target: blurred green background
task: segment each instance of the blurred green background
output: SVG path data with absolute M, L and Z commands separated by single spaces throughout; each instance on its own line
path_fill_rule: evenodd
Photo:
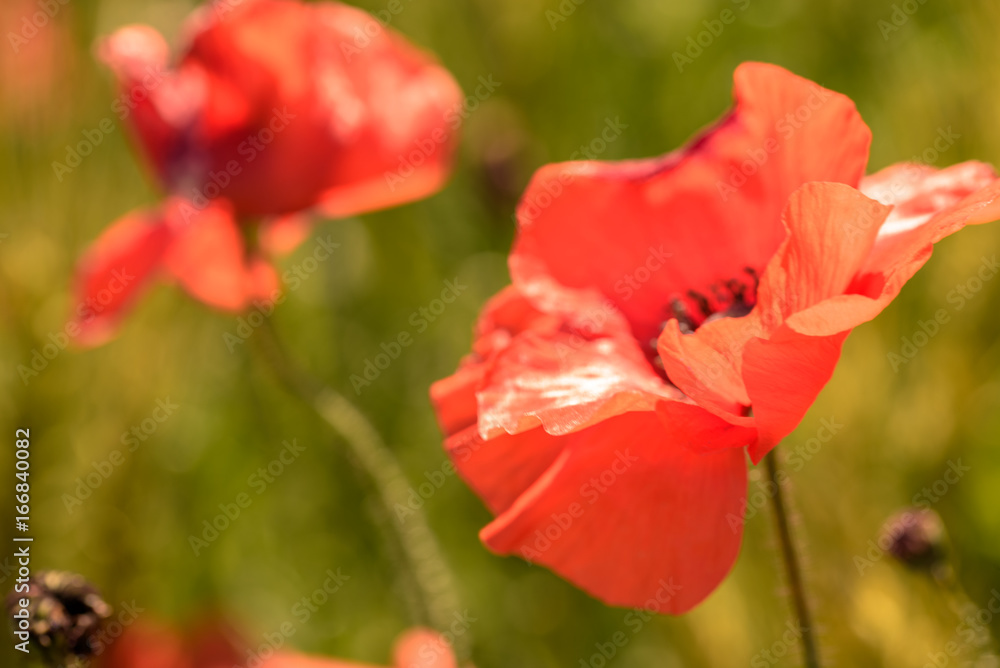
M 3 489 L 13 480 L 13 430 L 31 427 L 34 567 L 85 573 L 115 606 L 135 600 L 148 616 L 183 623 L 212 607 L 238 619 L 254 647 L 288 620 L 297 625 L 290 642 L 299 650 L 386 664 L 389 644 L 409 621 L 342 445 L 315 416 L 283 391 L 247 344 L 229 352 L 222 335 L 236 331 L 235 317 L 210 311 L 172 287 L 155 288 L 112 343 L 92 351 L 63 350 L 26 384 L 18 373 L 64 324 L 74 260 L 109 222 L 159 198 L 119 126 L 71 173 L 57 180 L 52 165 L 105 118 L 113 118 L 111 77 L 91 56 L 95 39 L 128 22 L 150 23 L 173 39 L 193 3 L 143 0 L 70 0 L 20 54 L 0 43 L 0 355 L 0 423 L 10 445 L 0 459 Z M 1000 6 L 989 0 L 905 2 L 917 11 L 889 33 L 894 3 L 868 0 L 828 1 L 590 0 L 578 5 L 557 0 L 405 0 L 391 25 L 436 54 L 469 93 L 482 75 L 500 82 L 498 90 L 468 115 L 456 173 L 445 191 L 423 202 L 355 219 L 322 222 L 312 236 L 330 234 L 343 247 L 278 308 L 272 320 L 300 361 L 360 405 L 401 459 L 415 487 L 445 462 L 426 387 L 452 371 L 469 346 L 471 326 L 483 301 L 508 282 L 505 262 L 517 196 L 536 167 L 569 156 L 600 133 L 609 116 L 629 125 L 601 159 L 655 156 L 678 146 L 729 108 L 732 70 L 743 60 L 772 61 L 853 98 L 875 134 L 870 171 L 923 153 L 944 130 L 960 136 L 933 164 L 940 167 L 971 158 L 1000 163 Z M 1000 224 L 971 229 L 941 243 L 929 263 L 878 320 L 850 336 L 836 374 L 786 446 L 801 447 L 830 418 L 844 427 L 792 476 L 808 579 L 829 665 L 920 667 L 955 637 L 961 623 L 931 584 L 883 558 L 860 573 L 855 557 L 866 554 L 884 519 L 938 479 L 958 460 L 971 469 L 936 502 L 957 547 L 961 580 L 977 607 L 987 604 L 1000 579 L 1000 280 L 989 281 L 958 311 L 947 295 L 1000 248 Z M 454 475 L 425 503 L 471 616 L 476 666 L 529 668 L 595 666 L 596 646 L 622 630 L 629 640 L 608 666 L 799 666 L 794 652 L 772 664 L 760 653 L 781 639 L 790 617 L 767 512 L 750 517 L 738 566 L 709 600 L 686 617 L 655 619 L 635 634 L 624 610 L 606 607 L 539 567 L 489 554 L 476 539 L 490 514 Z M 195 557 L 187 539 L 248 487 L 248 478 L 294 437 L 307 448 L 216 541 Z M 415 343 L 357 397 L 348 378 L 402 331 L 414 332 Z M 886 358 L 942 307 L 952 318 L 909 362 L 894 370 Z M 456 276 L 470 288 L 419 335 L 408 319 Z M 63 498 L 117 448 L 125 460 L 82 504 L 68 510 Z M 290 611 L 338 568 L 351 580 L 303 624 Z M 737 17 L 681 72 L 672 58 L 727 8 Z M 122 434 L 152 417 L 159 399 L 180 405 L 133 453 L 121 444 Z M 3 0 L 4 36 L 36 3 Z M 13 502 L 0 505 L 0 565 L 8 550 Z M 291 267 L 314 249 L 308 240 L 282 266 Z M 357 3 L 371 12 L 386 9 L 384 0 Z M 0 663 L 12 664 L 11 643 L 3 642 Z M 0 587 L 10 590 L 14 577 L 0 568 Z

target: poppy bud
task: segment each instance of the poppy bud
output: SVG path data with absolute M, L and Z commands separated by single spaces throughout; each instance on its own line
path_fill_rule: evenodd
M 931 570 L 940 565 L 945 559 L 945 536 L 943 523 L 939 515 L 932 510 L 911 508 L 895 514 L 883 527 L 883 538 L 879 544 L 888 546 L 887 551 L 899 561 L 908 567 L 921 570 Z
M 11 591 L 6 600 L 7 611 L 16 632 L 26 633 L 29 641 L 41 649 L 41 653 L 54 665 L 71 665 L 71 657 L 84 658 L 93 654 L 91 641 L 98 632 L 103 621 L 111 615 L 111 608 L 101 597 L 98 591 L 80 575 L 59 571 L 40 571 L 28 580 L 26 592 Z M 27 606 L 20 605 L 23 600 L 27 600 Z

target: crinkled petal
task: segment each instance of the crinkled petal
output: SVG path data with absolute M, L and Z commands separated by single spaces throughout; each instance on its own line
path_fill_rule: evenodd
M 501 432 L 516 433 L 541 425 L 550 434 L 565 434 L 624 412 L 653 410 L 660 400 L 682 400 L 683 396 L 677 389 L 663 382 L 630 337 L 588 339 L 576 334 L 564 333 L 543 337 L 529 332 L 521 335 L 497 357 L 482 381 L 477 395 L 479 410 L 478 424 L 481 435 L 486 438 Z
M 884 203 L 893 205 L 893 210 L 881 228 L 871 252 L 847 294 L 830 299 L 794 315 L 787 324 L 797 331 L 816 336 L 825 336 L 852 328 L 875 317 L 898 295 L 903 286 L 929 259 L 935 243 L 969 225 L 991 222 L 1000 218 L 1000 185 L 991 166 L 968 161 L 942 170 L 911 164 L 895 165 L 864 179 L 862 191 Z M 988 270 L 992 259 L 992 255 L 984 257 L 984 265 Z

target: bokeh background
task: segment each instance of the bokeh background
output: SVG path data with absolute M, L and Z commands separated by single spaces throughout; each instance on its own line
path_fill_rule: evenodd
M 385 664 L 392 639 L 410 623 L 394 585 L 393 566 L 370 522 L 363 490 L 344 458 L 344 447 L 315 416 L 283 391 L 247 344 L 229 352 L 222 336 L 236 329 L 236 318 L 211 311 L 171 287 L 156 288 L 113 343 L 92 351 L 63 350 L 26 383 L 17 371 L 64 326 L 72 268 L 80 252 L 112 219 L 159 198 L 115 119 L 111 78 L 91 55 L 95 39 L 128 22 L 147 22 L 173 38 L 193 2 L 141 0 L 70 0 L 16 55 L 6 35 L 38 8 L 33 1 L 2 0 L 0 56 L 0 431 L 9 437 L 0 460 L 0 481 L 12 482 L 14 428 L 31 427 L 34 568 L 69 569 L 89 576 L 113 605 L 135 601 L 149 618 L 185 624 L 214 609 L 237 621 L 254 647 L 288 620 L 296 625 L 290 644 L 304 651 Z M 862 0 L 810 3 L 789 0 L 586 0 L 406 0 L 391 26 L 436 53 L 470 94 L 484 76 L 501 85 L 469 112 L 456 172 L 445 191 L 420 203 L 359 218 L 323 222 L 315 229 L 343 246 L 278 307 L 271 321 L 300 361 L 358 403 L 399 456 L 414 487 L 445 462 L 426 387 L 451 372 L 468 347 L 477 310 L 508 278 L 505 264 L 517 196 L 537 166 L 569 157 L 599 135 L 609 117 L 628 126 L 601 159 L 645 157 L 670 151 L 727 110 L 734 66 L 745 60 L 772 61 L 853 98 L 874 133 L 871 170 L 925 153 L 942 131 L 958 138 L 931 158 L 937 167 L 972 158 L 1000 163 L 1000 6 L 991 1 Z M 1000 581 L 1000 280 L 987 281 L 960 311 L 948 295 L 1000 249 L 1000 224 L 967 230 L 939 245 L 933 258 L 878 320 L 854 331 L 832 381 L 784 447 L 792 451 L 817 435 L 824 419 L 844 425 L 793 476 L 798 525 L 808 561 L 807 575 L 829 665 L 920 667 L 956 637 L 961 624 L 938 589 L 883 557 L 859 568 L 884 519 L 959 462 L 970 469 L 935 502 L 954 541 L 961 581 L 977 606 L 987 605 Z M 543 569 L 489 554 L 476 539 L 490 514 L 458 478 L 451 475 L 424 505 L 457 577 L 479 668 L 600 666 L 596 646 L 622 630 L 629 640 L 607 666 L 798 666 L 794 651 L 772 664 L 761 653 L 779 642 L 791 617 L 766 508 L 750 517 L 740 558 L 732 575 L 700 608 L 681 618 L 656 618 L 637 631 L 624 610 L 606 607 Z M 195 557 L 188 538 L 248 487 L 248 478 L 294 437 L 307 448 L 220 537 Z M 402 331 L 412 332 L 415 343 L 358 396 L 348 379 Z M 56 177 L 52 163 L 108 117 L 117 127 L 73 172 Z M 894 370 L 887 357 L 941 308 L 952 317 L 912 360 Z M 409 319 L 456 276 L 469 288 L 420 334 Z M 338 568 L 351 579 L 303 624 L 292 607 Z M 125 460 L 82 504 L 67 508 L 65 497 L 115 449 Z M 737 17 L 680 72 L 674 57 L 727 8 Z M 122 434 L 152 417 L 159 399 L 180 405 L 133 453 L 121 443 Z M 0 545 L 9 546 L 13 502 L 0 505 Z M 291 268 L 315 248 L 309 240 L 282 265 Z M 894 10 L 916 10 L 902 24 L 887 32 Z M 0 642 L 0 664 L 14 665 L 14 652 Z M 382 0 L 356 2 L 372 12 L 387 8 Z M 2 568 L 0 586 L 9 591 L 15 577 Z M 968 649 L 949 665 L 964 665 L 976 655 Z

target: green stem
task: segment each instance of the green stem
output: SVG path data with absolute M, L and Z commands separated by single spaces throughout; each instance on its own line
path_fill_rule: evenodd
M 791 530 L 789 512 L 784 498 L 785 491 L 784 486 L 787 482 L 787 475 L 780 475 L 780 471 L 775 448 L 768 453 L 764 460 L 768 476 L 773 486 L 773 493 L 770 498 L 776 525 L 783 562 L 792 597 L 793 609 L 802 630 L 801 639 L 804 663 L 807 668 L 819 668 L 820 664 L 816 635 L 805 589 L 799 557 Z
M 453 621 L 459 602 L 452 574 L 447 566 L 435 537 L 421 509 L 414 511 L 408 504 L 409 483 L 400 464 L 366 416 L 345 397 L 305 373 L 291 361 L 271 325 L 267 323 L 258 330 L 258 346 L 272 370 L 290 392 L 312 408 L 346 443 L 351 454 L 349 458 L 362 475 L 373 484 L 381 507 L 376 515 L 383 530 L 398 541 L 397 555 L 401 553 L 406 563 L 402 569 L 408 576 L 407 583 L 411 596 L 418 600 L 419 620 L 444 633 Z M 460 659 L 466 658 L 469 644 L 469 633 L 453 638 L 454 648 Z M 398 506 L 407 509 L 405 521 L 392 519 Z M 394 541 L 389 540 L 391 555 Z
M 956 570 L 950 562 L 944 562 L 931 571 L 930 576 L 940 589 L 949 607 L 958 618 L 964 623 L 969 616 L 975 617 L 981 610 L 968 595 L 958 578 Z M 990 658 L 995 658 L 996 642 L 991 633 L 988 625 L 979 625 L 974 630 L 975 638 L 972 647 L 977 659 Z M 955 554 L 949 544 L 947 554 Z

